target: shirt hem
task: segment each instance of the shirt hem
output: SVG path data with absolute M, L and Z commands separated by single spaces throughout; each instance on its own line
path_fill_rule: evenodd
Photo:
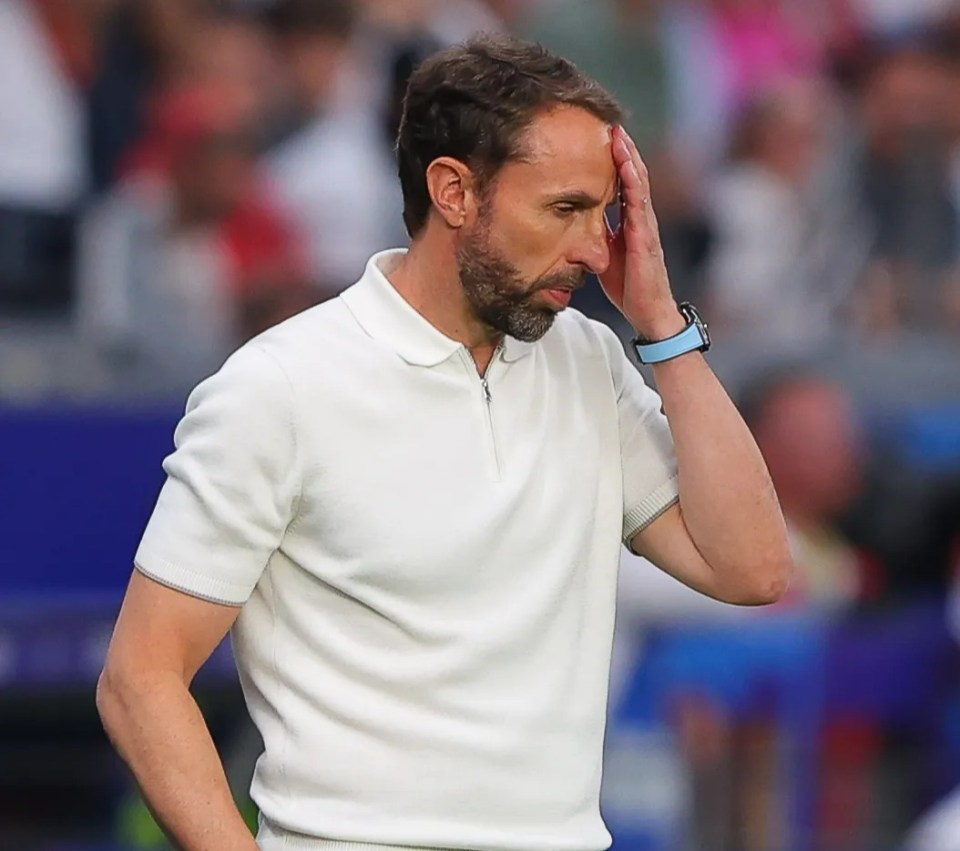
M 262 851 L 477 851 L 481 848 L 492 848 L 539 847 L 539 842 L 535 845 L 527 841 L 521 845 L 511 842 L 484 842 L 477 845 L 467 845 L 456 848 L 445 845 L 440 846 L 389 844 L 351 840 L 342 840 L 319 837 L 281 828 L 264 817 L 261 812 L 257 842 Z M 584 851 L 610 847 L 610 839 L 603 845 L 595 845 L 589 844 L 569 846 L 570 851 Z M 563 844 L 545 838 L 542 847 L 553 849 L 563 848 Z
M 134 560 L 134 566 L 140 573 L 161 584 L 194 597 L 219 604 L 234 606 L 242 606 L 250 596 L 247 588 L 208 577 L 204 577 L 170 562 L 158 556 L 138 552 Z
M 290 834 L 285 834 L 282 840 L 282 848 L 286 851 L 466 851 L 466 849 L 444 849 L 413 846 L 403 846 L 361 843 L 345 841 L 318 839 L 307 837 L 296 837 Z M 265 846 L 265 851 L 270 851 L 270 846 Z
M 328 851 L 468 851 L 468 849 L 460 849 L 373 843 L 320 838 L 278 828 L 261 817 L 261 824 L 257 839 L 264 851 Z

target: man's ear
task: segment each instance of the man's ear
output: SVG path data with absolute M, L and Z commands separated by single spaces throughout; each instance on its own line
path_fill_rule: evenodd
M 474 217 L 479 207 L 478 189 L 476 177 L 470 168 L 462 161 L 449 157 L 439 157 L 431 162 L 426 171 L 426 181 L 429 194 L 434 208 L 450 228 L 458 229 Z

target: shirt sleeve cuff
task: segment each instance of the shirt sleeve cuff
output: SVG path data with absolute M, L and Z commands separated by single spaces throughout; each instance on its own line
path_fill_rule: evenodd
M 679 499 L 679 486 L 677 477 L 672 477 L 648 495 L 639 503 L 625 513 L 623 524 L 623 542 L 630 550 L 630 542 L 635 535 L 646 527 Z
M 248 600 L 252 589 L 244 585 L 202 575 L 177 565 L 159 556 L 141 549 L 137 552 L 134 562 L 136 569 L 149 578 L 173 589 L 210 602 L 233 606 L 241 606 Z

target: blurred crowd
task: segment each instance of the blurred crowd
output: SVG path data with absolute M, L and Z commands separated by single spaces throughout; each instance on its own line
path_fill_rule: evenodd
M 290 315 L 336 295 L 359 277 L 371 253 L 406 243 L 393 151 L 406 79 L 421 57 L 480 30 L 508 30 L 540 41 L 574 61 L 618 95 L 648 166 L 672 282 L 678 297 L 697 301 L 710 323 L 718 357 L 736 350 L 751 369 L 739 400 L 771 469 L 789 526 L 799 569 L 788 599 L 767 618 L 808 610 L 833 617 L 928 599 L 960 599 L 960 475 L 928 459 L 960 460 L 960 427 L 924 424 L 914 428 L 932 454 L 914 453 L 888 422 L 864 419 L 860 396 L 905 399 L 930 385 L 936 401 L 960 402 L 960 4 L 957 0 L 0 0 L 0 362 L 0 403 L 124 400 L 177 401 L 243 341 Z M 726 833 L 701 836 L 694 847 L 770 851 L 788 847 L 774 827 L 777 739 L 765 714 L 730 714 L 708 701 L 690 700 L 679 708 L 677 722 L 695 765 L 701 826 L 727 824 Z M 853 726 L 824 751 L 842 781 L 825 780 L 825 848 L 866 849 L 870 839 L 847 823 L 865 807 L 849 797 L 888 756 L 873 727 Z M 656 583 L 631 563 L 644 625 L 689 610 L 712 618 L 713 608 L 656 592 Z M 597 287 L 578 293 L 578 308 L 617 324 Z M 872 375 L 859 369 L 857 356 L 880 345 L 893 354 Z M 845 359 L 797 366 L 794 354 L 832 352 L 847 344 Z M 732 783 L 716 766 L 732 758 L 745 778 Z M 936 795 L 916 793 L 914 813 Z
M 960 336 L 960 14 L 950 0 L 316 0 L 4 0 L 0 10 L 0 298 L 0 398 L 179 396 L 242 341 L 292 312 L 334 295 L 358 278 L 371 252 L 405 243 L 392 150 L 406 76 L 421 57 L 474 31 L 508 28 L 565 54 L 619 95 L 649 165 L 675 290 L 702 302 L 717 336 L 776 347 L 811 347 L 842 337 L 887 338 L 917 333 Z

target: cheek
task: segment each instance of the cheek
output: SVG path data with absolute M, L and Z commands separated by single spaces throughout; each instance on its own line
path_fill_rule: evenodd
M 490 244 L 528 280 L 535 278 L 554 268 L 563 254 L 563 243 L 567 230 L 567 224 L 551 212 L 533 211 L 516 206 L 512 209 L 505 209 L 491 219 L 489 233 Z

